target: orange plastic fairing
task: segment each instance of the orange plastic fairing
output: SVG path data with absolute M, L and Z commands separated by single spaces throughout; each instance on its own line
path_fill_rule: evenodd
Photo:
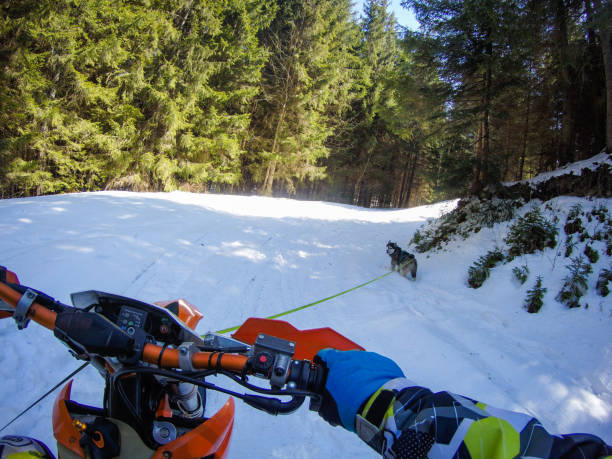
M 54 435 L 57 441 L 65 447 L 79 456 L 85 458 L 85 453 L 79 444 L 79 439 L 81 435 L 73 423 L 70 415 L 66 406 L 66 400 L 70 400 L 72 380 L 63 387 L 55 400 L 52 419 Z
M 5 272 L 5 276 L 6 282 L 15 284 L 19 284 L 19 280 L 17 276 L 14 272 L 7 270 Z M 0 311 L 0 319 L 10 317 L 12 316 L 12 312 L 2 311 Z M 0 269 L 4 269 L 2 268 L 0 267 Z
M 187 325 L 190 329 L 194 330 L 199 322 L 203 316 L 196 306 L 190 303 L 183 299 L 167 301 L 154 302 L 155 305 L 166 308 L 171 305 L 178 303 L 178 316 L 181 321 Z
M 159 448 L 154 455 L 152 459 L 164 459 L 168 457 L 179 458 L 196 458 L 212 456 L 216 459 L 226 458 L 228 453 L 228 448 L 233 428 L 235 407 L 233 399 L 231 397 L 216 414 L 197 427 L 173 441 Z
M 5 274 L 6 278 L 5 282 L 10 283 L 17 284 L 19 285 L 20 283 L 16 273 L 13 272 L 7 269 L 6 268 Z
M 298 360 L 303 359 L 312 360 L 319 350 L 326 348 L 332 348 L 340 350 L 366 350 L 334 330 L 330 328 L 323 328 L 303 330 L 297 329 L 287 322 L 278 320 L 255 318 L 249 318 L 244 323 L 232 336 L 234 338 L 242 342 L 253 345 L 258 334 L 262 333 L 276 337 L 296 342 L 295 354 L 293 358 Z

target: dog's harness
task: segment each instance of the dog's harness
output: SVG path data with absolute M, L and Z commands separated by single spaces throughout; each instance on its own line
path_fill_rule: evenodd
M 405 251 L 401 250 L 400 253 L 399 259 L 399 263 L 401 264 L 414 258 L 414 255 L 411 254 Z
M 396 247 L 393 254 L 394 257 L 397 257 L 398 266 L 398 270 L 401 269 L 402 265 L 403 264 L 415 258 L 416 257 L 412 254 L 401 249 L 400 247 L 396 246 Z

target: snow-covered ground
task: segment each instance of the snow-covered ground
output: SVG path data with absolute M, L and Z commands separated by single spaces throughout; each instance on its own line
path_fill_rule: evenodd
M 202 333 L 231 327 L 252 316 L 264 317 L 329 296 L 379 276 L 390 269 L 384 246 L 390 239 L 406 247 L 414 232 L 427 220 L 453 208 L 456 201 L 405 210 L 372 210 L 337 204 L 256 197 L 162 193 L 97 192 L 0 201 L 0 264 L 16 272 L 23 284 L 37 288 L 69 304 L 69 293 L 94 288 L 151 302 L 182 297 L 197 305 L 205 315 L 197 330 Z M 554 300 L 566 272 L 564 255 L 554 250 L 516 259 L 513 263 L 495 268 L 482 289 L 467 288 L 467 267 L 496 245 L 503 245 L 503 223 L 431 255 L 418 255 L 419 270 L 416 282 L 392 274 L 360 289 L 284 318 L 300 329 L 330 326 L 370 350 L 390 356 L 402 367 L 409 378 L 435 390 L 450 390 L 494 405 L 536 415 L 552 433 L 591 432 L 612 444 L 612 300 L 593 294 L 596 273 L 611 262 L 603 256 L 596 266 L 585 301 L 591 307 L 569 310 Z M 330 426 L 304 406 L 292 415 L 273 417 L 238 402 L 230 457 L 376 457 L 354 434 Z M 80 364 L 50 333 L 34 324 L 20 332 L 10 318 L 0 322 L 0 414 L 1 426 Z M 34 436 L 54 447 L 51 426 L 52 395 L 3 432 Z M 97 372 L 89 367 L 75 378 L 73 398 L 84 403 L 100 404 L 103 384 Z M 521 308 L 526 293 L 539 273 L 548 289 L 542 312 L 530 315 Z M 554 199 L 551 206 L 559 213 L 580 202 L 585 210 L 602 203 L 612 211 L 612 200 Z M 532 274 L 524 286 L 512 279 L 512 267 L 527 264 Z M 226 396 L 209 394 L 209 406 L 220 406 Z

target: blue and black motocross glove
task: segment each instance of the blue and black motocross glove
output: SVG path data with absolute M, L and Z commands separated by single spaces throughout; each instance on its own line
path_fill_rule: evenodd
M 392 379 L 404 377 L 404 373 L 394 361 L 377 353 L 357 350 L 345 351 L 340 351 L 333 349 L 323 349 L 315 356 L 314 361 L 325 366 L 326 370 L 326 380 L 322 403 L 319 412 L 320 416 L 332 425 L 341 425 L 351 432 L 355 432 L 355 418 L 363 404 L 381 387 L 387 382 Z

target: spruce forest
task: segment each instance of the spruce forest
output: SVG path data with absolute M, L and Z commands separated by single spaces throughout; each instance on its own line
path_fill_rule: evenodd
M 421 27 L 415 32 L 398 26 L 386 0 L 366 0 L 361 15 L 355 14 L 350 0 L 4 0 L 0 15 L 0 198 L 95 190 L 176 191 L 239 193 L 326 200 L 372 207 L 408 207 L 477 192 L 497 182 L 521 180 L 612 148 L 612 6 L 609 0 L 402 0 L 402 6 L 413 10 Z

